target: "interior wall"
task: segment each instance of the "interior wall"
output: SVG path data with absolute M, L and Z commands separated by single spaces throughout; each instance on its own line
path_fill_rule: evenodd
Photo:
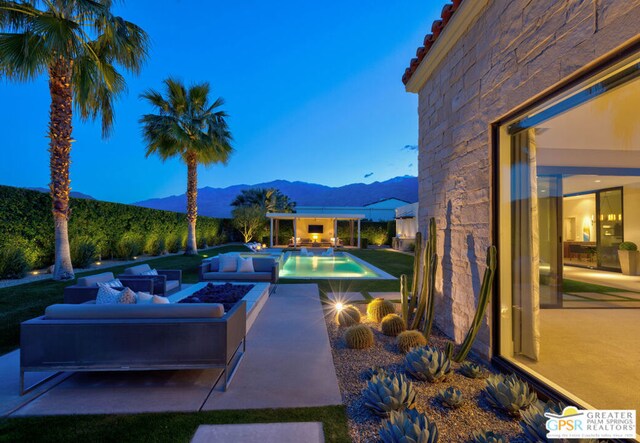
M 318 240 L 324 240 L 329 241 L 330 238 L 335 237 L 334 232 L 334 223 L 333 219 L 324 219 L 312 220 L 314 219 L 307 220 L 303 219 L 297 221 L 297 237 L 301 239 L 312 239 L 313 235 L 317 235 Z M 309 225 L 323 225 L 323 234 L 309 234 L 308 229 Z
M 563 198 L 563 239 L 566 241 L 588 241 L 592 242 L 596 241 L 596 232 L 595 223 L 592 223 L 592 216 L 595 221 L 596 207 L 595 194 L 586 194 L 582 196 L 569 197 Z M 567 225 L 573 218 L 575 221 L 574 238 L 568 238 L 568 232 Z M 588 230 L 589 240 L 584 237 Z
M 623 186 L 623 193 L 624 217 L 623 221 L 624 225 L 624 240 L 633 242 L 640 246 L 640 183 L 630 185 Z

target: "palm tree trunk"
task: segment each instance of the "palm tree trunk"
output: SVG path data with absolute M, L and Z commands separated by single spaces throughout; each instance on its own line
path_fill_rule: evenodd
M 196 228 L 197 212 L 197 155 L 195 152 L 189 151 L 186 158 L 188 171 L 187 196 L 187 209 L 188 231 L 187 241 L 185 253 L 187 255 L 193 255 L 197 254 Z
M 55 227 L 55 262 L 53 278 L 57 280 L 65 280 L 75 278 L 71 261 L 67 227 L 70 214 L 69 204 L 70 182 L 69 174 L 72 126 L 72 97 L 71 78 L 72 66 L 71 61 L 59 58 L 49 66 L 49 87 L 51 99 L 50 112 L 49 134 L 50 142 L 49 146 L 50 158 L 50 191 L 52 199 L 52 209 Z

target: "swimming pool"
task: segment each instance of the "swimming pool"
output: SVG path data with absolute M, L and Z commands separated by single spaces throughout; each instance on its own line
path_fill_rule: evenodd
M 279 278 L 304 279 L 396 279 L 393 276 L 369 264 L 358 258 L 346 253 L 338 253 L 334 256 L 330 257 L 315 256 L 311 257 L 289 254 L 285 254 L 279 273 Z

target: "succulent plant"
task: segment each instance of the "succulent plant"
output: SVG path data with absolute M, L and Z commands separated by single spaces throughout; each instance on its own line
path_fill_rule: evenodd
M 407 409 L 414 409 L 416 401 L 416 393 L 411 382 L 402 374 L 394 374 L 390 375 L 380 374 L 372 377 L 364 391 L 365 406 L 372 410 L 376 414 L 382 416 L 386 416 L 392 411 L 399 411 Z
M 389 376 L 390 374 L 387 370 L 379 366 L 375 366 L 368 368 L 364 373 L 365 376 L 367 380 L 368 380 L 375 376 Z
M 447 357 L 445 353 L 433 347 L 416 348 L 407 353 L 405 357 L 404 364 L 406 369 L 411 375 L 420 380 L 426 380 L 430 382 L 437 382 L 445 379 L 451 370 L 451 362 Z
M 374 342 L 374 338 L 372 330 L 368 326 L 361 324 L 357 324 L 347 328 L 345 332 L 344 336 L 347 346 L 352 349 L 364 349 L 372 346 Z
M 455 387 L 451 386 L 451 387 L 439 391 L 438 397 L 444 406 L 454 409 L 462 406 L 464 399 L 461 391 Z
M 509 441 L 505 437 L 500 434 L 496 433 L 492 431 L 486 431 L 482 432 L 474 432 L 471 437 L 472 443 L 506 443 Z
M 547 441 L 547 434 L 546 423 L 548 418 L 544 416 L 545 411 L 556 414 L 562 414 L 565 404 L 552 402 L 545 403 L 538 401 L 522 412 L 522 418 L 520 422 L 524 435 L 527 441 L 532 443 L 543 442 Z
M 520 411 L 525 409 L 537 401 L 537 396 L 527 383 L 519 379 L 515 374 L 507 375 L 498 374 L 490 376 L 486 381 L 486 386 L 484 391 L 490 404 L 495 407 L 503 410 L 507 413 L 514 416 L 519 415 Z
M 404 320 L 399 315 L 395 314 L 388 314 L 382 319 L 381 324 L 381 329 L 383 334 L 389 336 L 396 336 L 405 330 L 406 328 Z
M 336 317 L 336 321 L 340 326 L 347 327 L 360 323 L 361 317 L 360 311 L 356 306 L 349 305 L 337 312 Z
M 389 418 L 384 421 L 379 432 L 382 443 L 405 443 L 409 442 L 424 443 L 438 443 L 438 430 L 435 422 L 430 420 L 426 415 L 420 413 L 414 409 L 398 412 L 394 411 L 389 413 Z
M 474 379 L 477 378 L 483 378 L 486 374 L 486 372 L 482 366 L 468 361 L 464 361 L 461 365 L 459 369 L 460 373 L 466 377 Z
M 426 346 L 427 342 L 426 338 L 419 331 L 415 330 L 410 330 L 400 333 L 397 337 L 397 341 L 398 347 L 401 352 L 405 353 L 412 349 L 412 348 Z
M 395 308 L 393 303 L 389 301 L 382 298 L 376 298 L 369 303 L 367 307 L 367 313 L 368 317 L 375 321 L 379 323 L 386 315 L 390 314 L 395 313 Z

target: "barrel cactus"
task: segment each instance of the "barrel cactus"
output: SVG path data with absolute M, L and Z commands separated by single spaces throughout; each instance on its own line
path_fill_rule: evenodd
M 412 349 L 412 348 L 426 346 L 427 342 L 426 338 L 419 331 L 413 330 L 408 330 L 400 333 L 397 337 L 397 341 L 398 347 L 401 352 L 405 353 Z
M 502 410 L 511 415 L 518 416 L 521 410 L 524 410 L 537 401 L 537 395 L 528 384 L 519 379 L 515 374 L 507 375 L 498 374 L 489 377 L 486 381 L 486 386 L 484 391 L 490 404 L 495 407 Z
M 486 431 L 482 432 L 474 432 L 471 437 L 471 443 L 506 443 L 509 441 L 505 437 L 500 434 L 496 433 L 492 431 Z
M 352 349 L 364 349 L 372 346 L 374 342 L 374 338 L 372 330 L 368 326 L 361 324 L 356 324 L 346 329 L 344 336 L 347 346 Z
M 543 403 L 539 401 L 534 404 L 522 412 L 522 418 L 520 422 L 520 425 L 523 431 L 525 439 L 529 442 L 534 443 L 547 441 L 546 436 L 548 431 L 546 428 L 546 423 L 548 419 L 544 414 L 549 413 L 561 415 L 565 406 L 564 404 L 558 404 L 553 402 Z
M 392 411 L 401 411 L 407 409 L 414 409 L 416 401 L 416 393 L 411 382 L 402 374 L 387 375 L 381 374 L 372 377 L 363 393 L 366 406 L 379 416 L 386 416 Z
M 389 418 L 384 421 L 379 432 L 382 443 L 403 443 L 407 442 L 438 443 L 438 430 L 435 422 L 430 420 L 426 415 L 420 413 L 414 409 L 398 412 L 394 411 L 389 413 Z
M 459 369 L 460 373 L 466 377 L 474 379 L 475 378 L 481 378 L 485 376 L 485 372 L 484 368 L 480 365 L 468 361 L 464 361 L 461 365 Z
M 404 364 L 407 371 L 414 377 L 419 380 L 425 380 L 431 382 L 436 382 L 444 380 L 451 371 L 451 362 L 445 353 L 433 347 L 416 348 L 407 353 L 405 357 Z
M 347 327 L 360 323 L 361 315 L 359 310 L 356 306 L 349 305 L 338 311 L 336 315 L 336 321 L 340 326 Z
M 395 313 L 395 308 L 393 303 L 382 298 L 376 298 L 369 303 L 367 307 L 367 314 L 369 318 L 379 323 L 386 315 L 390 314 Z
M 405 324 L 403 318 L 396 314 L 387 314 L 382 320 L 381 325 L 381 329 L 383 334 L 389 336 L 396 336 L 402 332 L 406 329 Z
M 460 407 L 463 403 L 464 399 L 462 392 L 458 389 L 452 386 L 450 387 L 439 391 L 438 398 L 444 406 L 453 409 Z

